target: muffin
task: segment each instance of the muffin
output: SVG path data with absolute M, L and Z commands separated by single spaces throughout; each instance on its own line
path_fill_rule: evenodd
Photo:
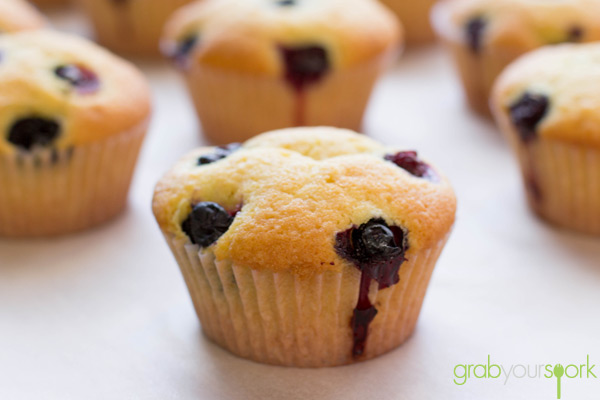
M 405 30 L 406 41 L 408 45 L 418 45 L 433 42 L 435 38 L 435 34 L 430 23 L 430 10 L 438 0 L 379 0 L 392 10 L 399 18 Z
M 551 1 L 543 0 L 454 0 L 441 2 L 434 8 L 433 21 L 437 32 L 444 41 L 452 54 L 462 80 L 467 99 L 472 109 L 484 116 L 490 116 L 489 103 L 489 95 L 495 79 L 507 65 L 521 55 L 542 46 L 567 42 L 587 42 L 600 40 L 600 21 L 597 17 L 600 12 L 600 0 L 590 0 Z
M 139 149 L 146 132 L 150 112 L 148 87 L 142 75 L 132 66 L 84 39 L 49 31 L 39 30 L 0 36 L 0 133 L 0 209 L 0 236 L 32 236 L 61 234 L 87 228 L 105 221 L 119 213 L 124 207 L 131 178 Z
M 184 74 L 202 124 L 204 134 L 213 142 L 219 144 L 245 140 L 257 134 L 274 129 L 296 126 L 328 125 L 358 130 L 372 89 L 383 68 L 394 58 L 400 42 L 400 28 L 394 15 L 374 0 L 355 0 L 350 8 L 344 0 L 206 0 L 191 4 L 177 11 L 167 25 L 163 46 L 165 54 L 175 59 Z
M 315 127 L 289 129 L 263 134 L 241 145 L 199 149 L 185 157 L 157 184 L 153 204 L 155 217 L 181 269 L 206 336 L 238 356 L 269 364 L 303 367 L 321 367 L 347 364 L 378 356 L 402 344 L 413 332 L 433 269 L 454 221 L 456 202 L 451 186 L 433 167 L 420 159 L 415 152 L 387 148 L 359 134 L 334 128 Z
M 2 0 L 0 3 L 0 33 L 13 32 L 25 30 L 30 30 L 43 28 L 46 24 L 44 17 L 30 4 L 23 0 Z
M 559 226 L 590 234 L 600 234 L 600 44 L 579 44 L 547 47 L 533 52 L 520 59 L 505 70 L 494 87 L 492 105 L 495 118 L 516 152 L 521 167 L 530 206 L 541 217 Z
M 191 2 L 191 0 L 77 0 L 94 25 L 96 38 L 102 45 L 114 51 L 125 55 L 145 57 L 156 57 L 160 55 L 159 46 L 160 36 L 167 18 L 179 7 Z

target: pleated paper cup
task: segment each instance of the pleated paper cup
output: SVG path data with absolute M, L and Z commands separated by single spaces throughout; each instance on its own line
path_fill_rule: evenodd
M 358 298 L 361 271 L 354 267 L 344 267 L 343 272 L 327 272 L 301 277 L 289 271 L 277 272 L 250 269 L 225 260 L 217 260 L 210 248 L 201 250 L 186 238 L 177 238 L 171 234 L 166 234 L 166 238 L 178 262 L 191 295 L 192 300 L 206 336 L 235 355 L 262 363 L 299 367 L 327 367 L 347 364 L 372 358 L 392 350 L 407 340 L 414 330 L 435 264 L 445 244 L 447 237 L 431 248 L 408 254 L 408 260 L 400 267 L 400 283 L 380 291 L 375 281 L 371 286 L 369 297 L 379 311 L 370 325 L 364 354 L 358 358 L 353 357 L 353 336 L 351 321 Z
M 525 50 L 517 48 L 506 48 L 499 51 L 489 48 L 482 48 L 477 54 L 468 46 L 463 35 L 463 31 L 453 24 L 450 18 L 450 2 L 443 1 L 435 5 L 431 15 L 431 19 L 434 29 L 451 56 L 461 81 L 465 96 L 470 108 L 480 115 L 488 118 L 492 118 L 489 102 L 492 89 L 496 79 L 508 65 L 522 54 Z
M 235 142 L 241 142 L 266 131 L 297 126 L 332 126 L 360 131 L 364 114 L 373 88 L 379 76 L 390 61 L 390 57 L 386 56 L 350 69 L 332 72 L 317 83 L 306 87 L 301 93 L 297 91 L 282 77 L 263 77 L 224 70 L 196 63 L 192 65 L 185 72 L 186 81 L 197 111 L 205 136 L 215 144 L 225 144 Z
M 166 21 L 176 9 L 193 1 L 191 0 L 128 0 L 124 1 L 102 0 L 77 0 L 93 23 L 97 40 L 104 46 L 118 53 L 137 56 L 149 56 L 154 57 L 159 56 L 159 40 Z
M 0 236 L 15 237 L 46 236 L 70 233 L 91 227 L 111 219 L 124 209 L 138 154 L 147 129 L 147 122 L 128 132 L 122 133 L 101 141 L 78 146 L 64 150 L 47 150 L 0 156 Z
M 517 140 L 512 140 L 513 147 L 516 151 L 520 164 L 529 203 L 532 209 L 542 218 L 558 226 L 583 233 L 596 235 L 600 235 L 600 149 L 593 147 L 546 138 L 539 138 L 527 145 Z
M 434 41 L 436 36 L 431 27 L 430 20 L 430 11 L 433 6 L 438 0 L 382 0 L 382 3 L 395 13 L 402 23 L 408 45 L 420 45 L 429 43 Z

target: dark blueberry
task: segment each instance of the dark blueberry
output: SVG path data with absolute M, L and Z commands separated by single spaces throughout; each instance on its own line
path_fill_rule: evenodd
M 524 142 L 529 142 L 536 138 L 536 130 L 538 125 L 548 112 L 549 105 L 549 101 L 547 97 L 543 95 L 526 93 L 510 106 L 510 115 L 512 121 Z
M 20 119 L 9 128 L 7 141 L 25 150 L 30 150 L 35 147 L 48 147 L 60 135 L 60 124 L 54 120 L 33 116 Z
M 204 248 L 209 246 L 218 240 L 229 228 L 234 218 L 222 207 L 218 204 L 211 202 L 202 202 L 195 205 L 187 219 L 182 224 L 182 229 L 188 236 L 192 243 L 196 244 Z
M 279 6 L 292 6 L 296 5 L 296 0 L 280 0 L 275 3 Z
M 330 69 L 329 61 L 327 52 L 323 47 L 312 45 L 301 47 L 281 47 L 280 50 L 285 66 L 285 78 L 292 86 L 298 90 L 302 90 L 306 86 L 318 82 Z
M 395 154 L 389 154 L 385 156 L 385 160 L 392 162 L 416 177 L 425 178 L 434 181 L 440 180 L 432 168 L 426 163 L 420 160 L 419 160 L 417 152 L 413 151 L 405 151 L 403 152 L 399 152 Z
M 226 146 L 221 146 L 216 148 L 214 152 L 209 154 L 203 155 L 198 158 L 197 165 L 203 165 L 210 164 L 214 162 L 218 161 L 227 157 L 232 153 L 240 148 L 241 144 L 237 143 L 233 143 Z
M 395 226 L 388 226 L 383 219 L 373 219 L 358 227 L 354 227 L 336 235 L 336 250 L 340 256 L 351 261 L 361 270 L 377 281 L 382 289 L 398 282 L 398 271 L 400 266 L 405 259 L 404 255 L 408 248 L 406 234 L 402 228 Z
M 384 258 L 393 257 L 400 253 L 401 249 L 395 241 L 394 235 L 390 229 L 385 224 L 376 222 L 371 222 L 364 225 L 353 233 L 353 238 L 356 246 L 361 249 L 361 251 L 367 258 Z
M 480 16 L 478 16 L 473 18 L 468 21 L 465 27 L 465 32 L 466 38 L 468 45 L 473 52 L 477 54 L 481 50 L 483 35 L 487 25 L 487 20 Z
M 99 81 L 97 75 L 89 69 L 79 65 L 69 64 L 57 67 L 54 71 L 55 75 L 62 79 L 64 79 L 77 89 L 78 92 L 83 93 L 90 93 L 99 89 Z
M 567 41 L 570 42 L 580 42 L 584 35 L 584 29 L 578 26 L 573 26 L 568 30 L 567 35 Z
M 199 40 L 198 35 L 195 33 L 187 35 L 177 43 L 174 50 L 170 51 L 167 55 L 175 61 L 179 66 L 183 68 L 187 67 L 189 56 L 197 44 Z

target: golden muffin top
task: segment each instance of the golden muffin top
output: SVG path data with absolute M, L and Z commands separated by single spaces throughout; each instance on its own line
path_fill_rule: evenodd
M 46 25 L 46 21 L 42 15 L 30 4 L 23 0 L 0 0 L 0 33 L 12 32 L 24 30 L 40 29 Z
M 37 147 L 50 147 L 61 149 L 102 139 L 129 130 L 136 129 L 142 124 L 146 124 L 150 114 L 150 94 L 146 81 L 139 71 L 130 64 L 82 38 L 54 32 L 40 30 L 0 35 L 0 132 L 5 132 L 0 144 L 0 154 L 31 150 Z
M 175 13 L 167 25 L 163 40 L 163 48 L 166 54 L 186 63 L 201 63 L 206 66 L 264 76 L 282 76 L 287 69 L 314 70 L 348 68 L 393 54 L 400 43 L 401 29 L 395 16 L 376 0 L 354 0 L 350 6 L 346 0 L 203 0 L 183 7 Z
M 492 52 L 498 49 L 504 49 L 511 52 L 522 52 L 545 45 L 567 42 L 583 42 L 600 40 L 600 5 L 600 0 L 451 0 L 438 4 L 434 14 L 434 22 L 443 35 L 456 41 L 465 42 L 475 52 Z
M 519 133 L 525 141 L 531 140 L 538 136 L 587 145 L 600 146 L 600 44 L 590 43 L 588 44 L 567 44 L 543 48 L 527 54 L 508 67 L 499 78 L 495 86 L 492 98 L 493 110 L 498 119 Z
M 339 252 L 339 239 L 347 233 L 373 223 L 381 225 L 405 238 L 409 258 L 412 251 L 431 248 L 446 237 L 455 219 L 456 200 L 450 184 L 433 167 L 419 159 L 415 152 L 400 152 L 395 149 L 387 148 L 368 138 L 350 131 L 332 128 L 319 127 L 315 128 L 292 128 L 263 134 L 241 145 L 216 148 L 201 148 L 184 157 L 156 185 L 152 209 L 163 233 L 169 237 L 182 239 L 214 251 L 217 259 L 229 259 L 233 262 L 254 269 L 291 270 L 303 275 L 330 270 L 339 271 L 348 261 Z

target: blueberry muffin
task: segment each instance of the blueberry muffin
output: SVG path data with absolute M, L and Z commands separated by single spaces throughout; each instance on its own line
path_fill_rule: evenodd
M 46 24 L 44 17 L 30 4 L 23 0 L 0 0 L 0 34 L 3 33 L 37 29 L 43 28 Z
M 160 37 L 165 23 L 169 16 L 178 8 L 193 0 L 76 0 L 91 20 L 95 29 L 96 39 L 104 46 L 114 51 L 128 56 L 149 57 L 156 57 L 160 55 L 159 46 Z
M 206 136 L 215 143 L 220 144 L 244 140 L 267 130 L 296 126 L 330 125 L 358 130 L 373 86 L 384 67 L 393 59 L 400 42 L 400 28 L 394 15 L 374 0 L 355 0 L 350 8 L 344 0 L 204 0 L 184 7 L 177 12 L 167 25 L 163 43 L 164 52 L 176 61 L 185 76 Z
M 482 115 L 489 116 L 489 97 L 491 89 L 496 78 L 506 66 L 521 55 L 542 46 L 570 42 L 588 42 L 600 40 L 600 0 L 560 0 L 556 1 L 540 0 L 454 0 L 439 3 L 434 9 L 433 21 L 438 33 L 450 50 L 459 71 L 469 104 L 474 110 Z
M 494 87 L 492 104 L 494 115 L 516 152 L 522 171 L 529 202 L 533 210 L 543 218 L 559 226 L 586 233 L 600 235 L 600 44 L 589 44 L 553 46 L 538 50 L 525 56 L 507 68 Z
M 84 39 L 49 31 L 40 30 L 0 36 L 0 151 L 0 236 L 32 236 L 60 234 L 80 230 L 105 221 L 119 213 L 124 207 L 131 178 L 139 149 L 145 134 L 150 112 L 148 87 L 142 75 L 132 66 Z
M 451 187 L 434 167 L 420 159 L 416 152 L 387 148 L 364 136 L 346 130 L 321 128 L 294 128 L 263 134 L 241 145 L 198 149 L 182 159 L 156 186 L 153 204 L 156 219 L 180 266 L 205 334 L 215 342 L 237 355 L 260 362 L 286 366 L 317 367 L 341 365 L 376 357 L 402 344 L 413 332 L 433 269 L 454 222 L 456 201 Z
M 416 45 L 428 43 L 434 41 L 435 35 L 430 23 L 430 13 L 431 9 L 438 0 L 379 0 L 397 15 L 405 29 L 406 41 L 408 45 Z

